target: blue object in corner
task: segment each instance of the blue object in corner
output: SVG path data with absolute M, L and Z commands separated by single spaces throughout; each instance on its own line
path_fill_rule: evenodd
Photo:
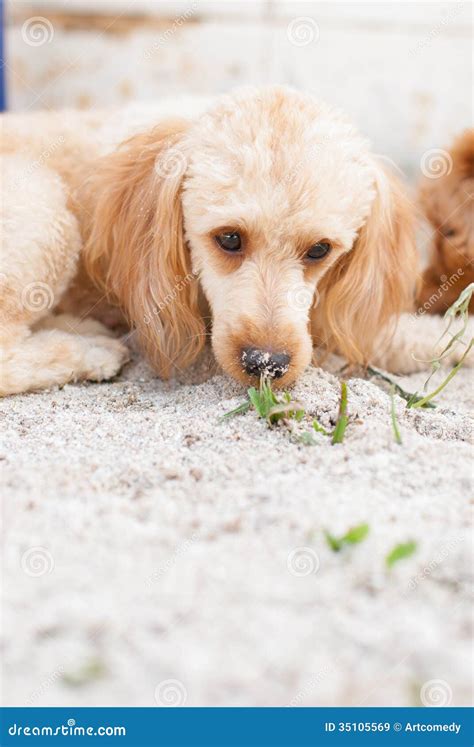
M 4 37 L 4 15 L 3 0 L 0 0 L 0 111 L 4 111 L 6 107 L 6 99 L 5 76 L 5 71 L 4 56 L 5 52 Z

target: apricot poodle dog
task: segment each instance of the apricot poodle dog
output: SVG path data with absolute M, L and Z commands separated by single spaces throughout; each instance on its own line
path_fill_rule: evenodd
M 128 358 L 127 348 L 109 329 L 124 318 L 159 376 L 165 377 L 195 361 L 211 328 L 212 349 L 223 369 L 241 382 L 254 382 L 263 372 L 283 386 L 294 381 L 311 360 L 313 347 L 339 352 L 352 364 L 382 363 L 399 372 L 419 368 L 404 343 L 398 346 L 392 332 L 400 313 L 413 308 L 417 270 L 412 210 L 399 183 L 369 150 L 367 143 L 341 114 L 305 93 L 280 88 L 240 90 L 206 105 L 166 101 L 141 123 L 125 112 L 105 113 L 66 112 L 6 115 L 2 122 L 3 240 L 1 286 L 1 394 L 13 394 L 86 379 L 99 381 L 114 376 Z

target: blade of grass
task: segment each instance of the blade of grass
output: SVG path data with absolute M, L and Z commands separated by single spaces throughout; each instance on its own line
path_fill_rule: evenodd
M 447 310 L 444 315 L 444 319 L 448 320 L 448 324 L 435 346 L 439 345 L 446 335 L 451 334 L 451 338 L 440 353 L 425 362 L 431 363 L 432 369 L 429 377 L 425 382 L 423 389 L 426 390 L 432 377 L 439 369 L 441 365 L 441 361 L 448 355 L 452 347 L 459 343 L 463 344 L 463 337 L 468 325 L 469 313 L 469 305 L 474 292 L 474 283 L 471 283 L 461 292 L 457 299 Z M 450 333 L 451 326 L 458 316 L 462 323 L 461 327 L 456 334 Z
M 326 429 L 315 419 L 314 419 L 312 424 L 313 428 L 316 432 L 322 433 L 323 435 L 328 436 L 330 435 Z
M 388 553 L 385 559 L 386 564 L 389 569 L 396 563 L 403 559 L 407 558 L 414 554 L 417 548 L 417 543 L 414 541 L 407 541 L 407 542 L 398 544 Z
M 272 424 L 283 418 L 291 418 L 295 419 L 299 422 L 304 416 L 304 410 L 299 402 L 291 401 L 287 403 L 280 403 L 271 407 L 267 414 L 267 419 L 270 424 Z
M 246 413 L 251 407 L 251 401 L 247 400 L 232 410 L 224 414 L 220 419 L 223 420 L 242 414 Z
M 413 403 L 408 403 L 408 406 L 412 408 L 424 407 L 425 406 L 446 387 L 449 382 L 461 368 L 474 343 L 474 338 L 472 338 L 466 350 L 460 360 L 443 381 L 434 391 Z
M 318 443 L 311 432 L 305 431 L 298 437 L 298 441 L 306 445 L 315 445 Z M 312 423 L 312 427 L 316 433 L 320 433 L 326 437 L 330 437 L 331 435 L 315 418 Z M 303 413 L 305 411 L 300 411 Z
M 458 298 L 447 310 L 444 315 L 445 319 L 449 320 L 447 327 L 439 339 L 438 344 L 449 332 L 452 324 L 458 316 L 462 319 L 463 324 L 461 328 L 451 339 L 440 354 L 431 362 L 438 362 L 444 358 L 451 348 L 457 341 L 461 340 L 467 328 L 469 315 L 469 305 L 474 292 L 474 283 L 470 283 L 460 294 Z
M 392 386 L 391 393 L 391 419 L 393 432 L 396 443 L 400 445 L 402 444 L 402 440 L 396 416 L 395 405 L 394 393 L 394 389 Z
M 264 409 L 261 397 L 259 392 L 253 387 L 248 389 L 248 396 L 251 403 L 259 415 L 263 418 L 265 417 Z
M 344 437 L 348 422 L 347 411 L 347 385 L 345 381 L 341 381 L 341 397 L 339 411 L 339 417 L 332 436 L 332 444 L 341 443 L 343 442 Z
M 416 393 L 412 393 L 405 390 L 398 384 L 385 374 L 372 367 L 367 367 L 367 372 L 372 375 L 390 384 L 394 387 L 396 393 L 408 403 L 412 401 L 417 402 L 423 398 Z M 422 406 L 428 408 L 434 408 L 437 406 L 433 403 L 428 403 Z
M 260 383 L 260 398 L 262 414 L 262 417 L 268 418 L 268 415 L 271 409 L 279 403 L 271 388 L 271 385 L 266 381 L 263 378 Z

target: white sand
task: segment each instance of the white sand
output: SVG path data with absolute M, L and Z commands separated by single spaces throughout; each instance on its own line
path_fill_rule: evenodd
M 242 388 L 218 373 L 203 384 L 167 384 L 152 378 L 144 363 L 134 361 L 114 383 L 65 386 L 64 390 L 10 398 L 1 403 L 3 442 L 1 450 L 5 529 L 4 702 L 9 705 L 155 705 L 155 687 L 167 679 L 179 681 L 158 689 L 156 698 L 196 705 L 419 705 L 421 687 L 432 680 L 442 680 L 440 687 L 428 685 L 423 696 L 462 706 L 470 701 L 469 619 L 471 579 L 469 511 L 472 481 L 469 410 L 473 403 L 472 372 L 463 369 L 440 399 L 437 411 L 406 410 L 401 399 L 395 401 L 404 445 L 395 444 L 389 418 L 390 399 L 378 384 L 360 379 L 349 380 L 351 422 L 343 445 L 332 446 L 322 434 L 314 447 L 292 443 L 285 429 L 270 429 L 252 413 L 219 424 L 217 417 L 242 401 Z M 332 374 L 313 368 L 299 381 L 294 393 L 327 427 L 337 414 L 339 382 Z M 337 534 L 367 520 L 371 533 L 364 542 L 337 555 L 328 548 L 322 533 L 325 527 Z M 383 557 L 396 544 L 410 539 L 420 543 L 417 553 L 386 572 Z M 309 575 L 295 576 L 287 568 L 289 553 L 301 546 L 308 547 Z M 424 373 L 402 380 L 407 389 L 421 386 Z M 194 373 L 205 374 L 209 359 L 205 359 Z

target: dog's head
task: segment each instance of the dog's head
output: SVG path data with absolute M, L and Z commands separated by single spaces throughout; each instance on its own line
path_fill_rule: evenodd
M 438 275 L 455 273 L 460 269 L 467 271 L 463 279 L 467 285 L 474 278 L 474 130 L 470 128 L 457 137 L 450 151 L 433 152 L 433 161 L 425 165 L 425 176 L 420 186 L 420 200 L 423 211 L 433 227 L 432 257 L 433 269 L 438 270 Z
M 369 153 L 365 142 L 341 115 L 307 95 L 281 88 L 263 90 L 243 90 L 221 99 L 214 109 L 193 123 L 173 122 L 126 142 L 118 152 L 107 158 L 97 172 L 96 204 L 86 246 L 86 260 L 90 273 L 99 278 L 127 311 L 148 354 L 162 376 L 194 360 L 206 337 L 200 293 L 201 288 L 212 317 L 212 345 L 217 359 L 228 373 L 249 384 L 265 372 L 284 385 L 294 380 L 310 360 L 314 340 L 339 351 L 352 362 L 366 363 L 377 331 L 410 304 L 415 278 L 415 257 L 410 213 L 400 188 Z

